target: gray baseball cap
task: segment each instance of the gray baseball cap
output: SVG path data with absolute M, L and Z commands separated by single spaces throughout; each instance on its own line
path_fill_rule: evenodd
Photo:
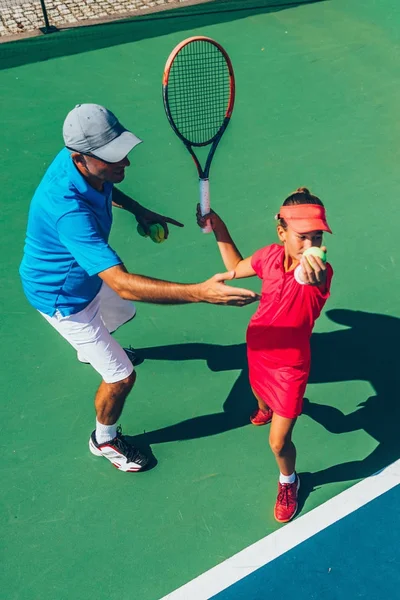
M 125 158 L 132 149 L 142 141 L 129 131 L 125 129 L 112 112 L 102 106 L 95 104 L 79 104 L 67 114 L 63 127 L 63 135 L 65 144 L 68 149 L 85 154 L 91 154 L 110 163 L 116 163 Z

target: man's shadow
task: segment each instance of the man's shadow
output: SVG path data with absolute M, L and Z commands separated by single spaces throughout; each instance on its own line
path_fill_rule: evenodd
M 400 328 L 400 320 L 391 316 L 344 309 L 335 309 L 326 313 L 331 320 L 348 328 L 332 332 L 314 334 L 311 341 L 312 349 L 312 365 L 309 383 L 338 382 L 360 380 L 369 381 L 376 394 L 369 398 L 348 398 L 349 406 L 356 409 L 346 415 L 334 407 L 305 401 L 303 412 L 335 435 L 363 429 L 378 442 L 377 448 L 365 458 L 332 465 L 315 473 L 302 475 L 303 500 L 316 487 L 327 483 L 352 480 L 365 477 L 378 471 L 400 457 L 400 439 L 398 428 L 400 408 L 396 395 L 400 378 L 400 365 L 397 357 Z M 205 360 L 210 371 L 241 370 L 240 374 L 223 404 L 222 411 L 197 417 L 135 437 L 138 443 L 152 444 L 197 438 L 217 434 L 249 424 L 249 415 L 257 405 L 249 386 L 245 344 L 223 346 L 200 343 L 190 343 L 141 349 L 141 353 L 146 360 Z
M 249 384 L 246 351 L 246 344 L 240 344 L 227 346 L 202 343 L 187 343 L 174 345 L 144 348 L 137 351 L 144 360 L 168 360 L 175 361 L 204 360 L 210 370 L 214 372 L 232 370 L 237 370 L 241 372 L 224 402 L 221 411 L 191 418 L 170 426 L 148 432 L 135 437 L 136 443 L 145 442 L 149 445 L 174 441 L 194 439 L 214 435 L 249 424 L 250 413 L 255 409 L 257 404 Z M 220 399 L 216 397 L 216 406 L 220 405 Z

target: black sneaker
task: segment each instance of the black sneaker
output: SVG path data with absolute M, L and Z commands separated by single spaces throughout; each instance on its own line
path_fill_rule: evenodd
M 132 346 L 127 347 L 129 348 L 123 348 L 133 366 L 137 366 L 143 362 L 142 358 L 140 356 Z M 78 361 L 84 364 L 90 364 L 83 356 L 78 353 L 77 354 Z
M 133 366 L 136 366 L 142 362 L 144 361 L 142 359 L 135 349 L 131 346 L 127 347 L 129 348 L 123 348 Z
M 137 472 L 145 468 L 149 462 L 149 458 L 132 445 L 128 443 L 122 433 L 121 427 L 117 427 L 117 434 L 115 438 L 102 444 L 98 444 L 95 437 L 95 431 L 93 431 L 89 440 L 89 449 L 92 454 L 96 456 L 102 456 L 108 459 L 116 468 L 125 472 Z

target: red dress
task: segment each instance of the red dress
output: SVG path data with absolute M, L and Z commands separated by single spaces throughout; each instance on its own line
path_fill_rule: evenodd
M 328 297 L 333 273 L 332 267 L 327 263 L 327 280 L 324 288 L 308 285 L 301 285 L 294 279 L 294 270 L 284 272 L 284 248 L 276 243 L 258 250 L 253 256 L 251 263 L 256 273 L 262 280 L 262 294 L 258 309 L 250 321 L 247 332 L 247 347 L 250 383 L 256 394 L 278 415 L 289 418 L 295 418 L 301 414 L 304 395 L 310 368 L 310 339 L 313 327 Z

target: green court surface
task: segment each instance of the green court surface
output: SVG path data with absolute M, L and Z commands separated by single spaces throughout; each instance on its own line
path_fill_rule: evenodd
M 18 275 L 30 198 L 44 171 L 62 145 L 61 126 L 66 113 L 77 103 L 96 102 L 111 108 L 145 143 L 134 150 L 122 189 L 147 206 L 183 221 L 186 228 L 172 231 L 168 242 L 159 246 L 137 235 L 133 216 L 116 211 L 111 243 L 131 271 L 172 280 L 197 281 L 223 270 L 213 238 L 199 233 L 194 216 L 199 187 L 193 162 L 167 123 L 161 100 L 161 77 L 166 57 L 179 41 L 196 33 L 213 37 L 229 51 L 237 77 L 237 100 L 231 124 L 218 150 L 211 171 L 212 206 L 226 219 L 236 242 L 245 256 L 275 240 L 273 216 L 288 193 L 304 184 L 324 200 L 334 235 L 325 239 L 335 274 L 331 297 L 313 335 L 314 360 L 305 415 L 300 418 L 295 430 L 299 472 L 303 474 L 302 515 L 400 456 L 398 441 L 398 340 L 400 327 L 398 252 L 400 129 L 397 110 L 400 102 L 400 5 L 398 0 L 331 0 L 321 3 L 248 2 L 215 3 L 206 7 L 184 8 L 163 16 L 61 32 L 47 37 L 0 45 L 2 234 L 1 289 L 2 435 L 1 496 L 3 552 L 0 597 L 9 600 L 155 600 L 278 528 L 272 513 L 276 492 L 277 470 L 268 447 L 268 428 L 253 428 L 247 420 L 254 403 L 247 384 L 244 336 L 254 306 L 238 309 L 202 305 L 178 307 L 138 306 L 138 317 L 115 334 L 120 342 L 141 348 L 145 359 L 121 420 L 124 430 L 153 452 L 158 464 L 147 473 L 127 475 L 89 454 L 87 443 L 94 424 L 93 395 L 99 382 L 97 374 L 77 361 L 74 352 L 25 301 Z M 253 290 L 261 287 L 256 279 L 245 281 Z

